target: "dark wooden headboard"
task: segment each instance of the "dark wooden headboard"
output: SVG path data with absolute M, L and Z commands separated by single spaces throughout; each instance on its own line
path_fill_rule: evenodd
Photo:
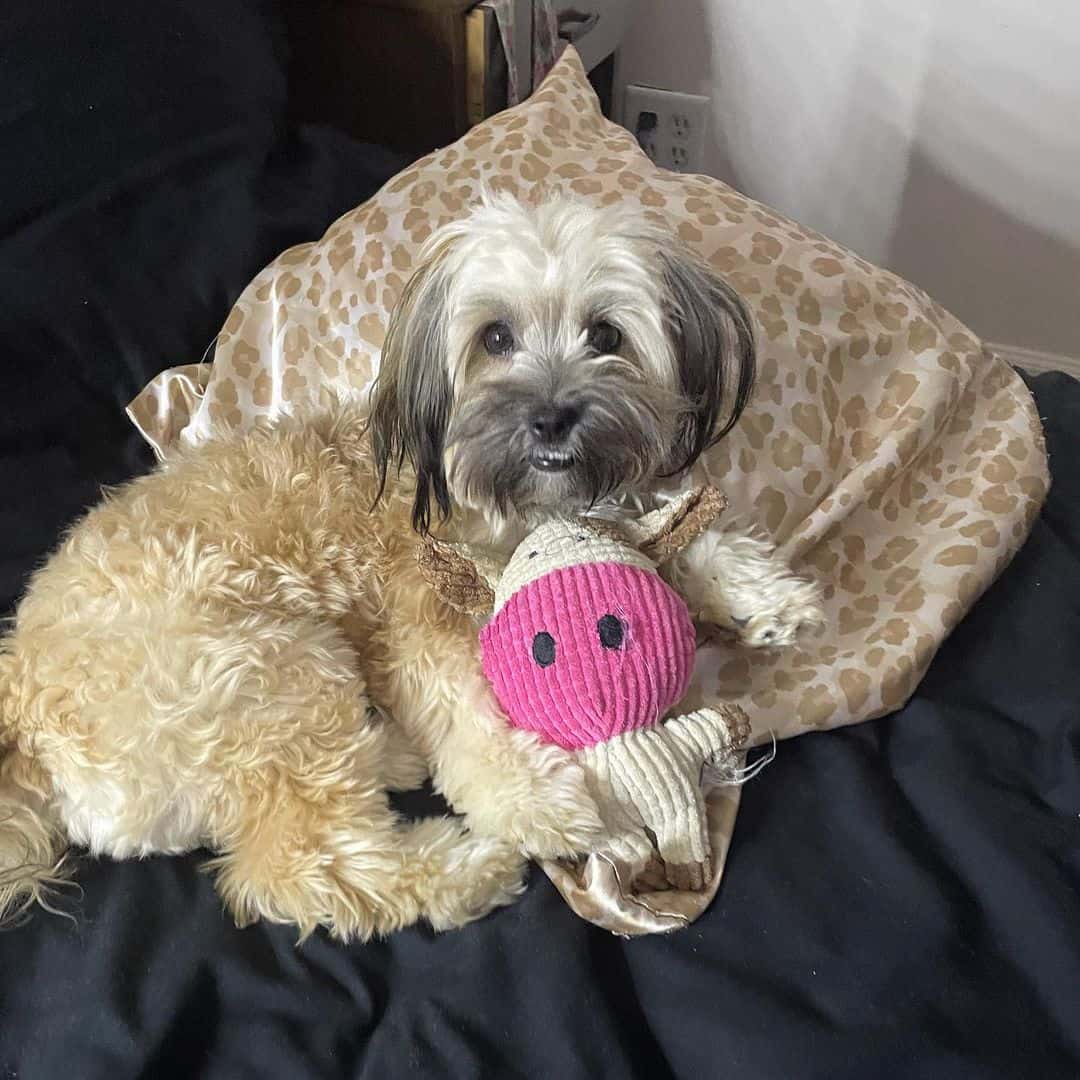
M 455 140 L 467 129 L 466 13 L 477 0 L 308 0 L 285 5 L 290 39 L 290 93 L 295 121 L 328 123 L 362 139 L 415 155 Z

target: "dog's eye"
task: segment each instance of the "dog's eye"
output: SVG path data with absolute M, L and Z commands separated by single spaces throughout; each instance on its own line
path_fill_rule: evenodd
M 619 347 L 622 341 L 621 331 L 615 326 L 608 322 L 600 320 L 590 325 L 588 333 L 588 346 L 600 354 L 607 354 L 614 353 Z
M 500 356 L 510 353 L 515 345 L 514 336 L 509 326 L 504 322 L 492 322 L 484 329 L 482 337 L 483 346 L 489 354 Z

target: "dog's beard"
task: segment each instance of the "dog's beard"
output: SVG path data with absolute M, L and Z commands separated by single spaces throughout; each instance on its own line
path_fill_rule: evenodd
M 448 479 L 456 500 L 463 505 L 494 512 L 502 517 L 547 509 L 578 510 L 590 507 L 661 473 L 670 457 L 674 432 L 688 407 L 682 396 L 639 377 L 616 371 L 594 373 L 590 379 L 572 391 L 582 417 L 557 455 L 569 463 L 560 471 L 546 471 L 536 465 L 537 448 L 528 434 L 528 420 L 538 407 L 551 399 L 551 373 L 537 372 L 488 378 L 467 389 L 455 409 L 450 424 L 448 442 Z M 618 369 L 621 363 L 615 359 L 608 367 Z

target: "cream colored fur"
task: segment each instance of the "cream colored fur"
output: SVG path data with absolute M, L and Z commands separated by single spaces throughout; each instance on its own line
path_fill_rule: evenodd
M 727 529 L 721 524 L 710 529 L 691 546 L 662 568 L 663 575 L 689 602 L 697 621 L 730 629 L 744 644 L 754 647 L 780 647 L 794 644 L 801 630 L 820 627 L 823 622 L 821 591 L 816 584 L 793 574 L 785 562 L 777 557 L 769 542 L 749 532 Z
M 69 844 L 117 858 L 212 848 L 219 890 L 240 924 L 258 917 L 297 924 L 303 934 L 321 923 L 342 939 L 384 933 L 425 917 L 437 928 L 457 926 L 514 897 L 521 888 L 522 848 L 536 855 L 569 854 L 597 843 L 601 827 L 574 762 L 501 723 L 476 660 L 475 625 L 445 608 L 419 578 L 409 520 L 411 489 L 392 488 L 371 514 L 376 487 L 359 416 L 345 406 L 338 412 L 189 452 L 108 497 L 82 520 L 32 582 L 0 658 L 0 908 L 9 917 L 42 896 Z M 410 825 L 394 818 L 385 789 L 415 787 L 428 771 L 474 831 L 449 818 Z M 374 699 L 401 725 L 397 728 L 368 707 Z

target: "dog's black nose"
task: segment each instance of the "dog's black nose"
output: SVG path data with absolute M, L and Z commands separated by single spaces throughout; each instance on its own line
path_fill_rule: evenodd
M 580 410 L 574 406 L 565 405 L 546 407 L 535 412 L 530 419 L 529 428 L 536 441 L 543 445 L 554 445 L 564 442 L 577 424 L 580 418 Z

